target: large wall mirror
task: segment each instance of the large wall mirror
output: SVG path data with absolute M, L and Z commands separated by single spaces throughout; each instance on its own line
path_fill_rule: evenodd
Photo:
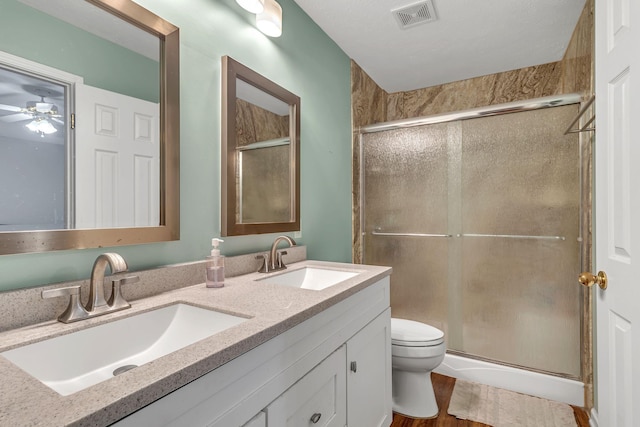
M 299 202 L 300 160 L 299 140 L 300 130 L 300 98 L 266 78 L 225 55 L 222 59 L 222 214 L 222 234 L 228 236 L 293 231 L 300 230 L 300 206 Z
M 179 239 L 179 35 L 178 28 L 130 0 L 3 0 L 0 22 L 0 178 L 3 183 L 0 193 L 0 254 L 6 254 L 138 244 Z

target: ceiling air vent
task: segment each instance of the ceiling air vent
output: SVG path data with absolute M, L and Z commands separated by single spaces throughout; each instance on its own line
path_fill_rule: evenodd
M 432 0 L 425 1 L 422 1 L 403 7 L 391 10 L 401 29 L 406 29 L 416 25 L 437 20 L 437 18 Z

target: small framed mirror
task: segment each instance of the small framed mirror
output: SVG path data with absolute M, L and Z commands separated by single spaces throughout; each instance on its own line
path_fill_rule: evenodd
M 299 148 L 300 122 L 300 98 L 261 75 L 229 57 L 224 55 L 222 62 L 222 196 L 221 210 L 222 236 L 228 236 L 295 231 L 300 230 L 300 152 Z

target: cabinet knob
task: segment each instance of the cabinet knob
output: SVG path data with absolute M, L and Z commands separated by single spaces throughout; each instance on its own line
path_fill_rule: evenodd
M 352 361 L 350 364 L 350 370 L 355 373 L 357 372 L 357 363 L 356 361 Z
M 310 421 L 315 424 L 319 421 L 321 417 L 321 413 L 315 413 L 311 416 Z

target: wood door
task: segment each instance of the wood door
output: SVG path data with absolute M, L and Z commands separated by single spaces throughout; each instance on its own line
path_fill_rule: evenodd
M 640 130 L 636 122 L 640 116 L 640 52 L 637 47 L 640 40 L 640 4 L 635 0 L 596 0 L 596 112 L 595 165 L 596 269 L 604 271 L 608 276 L 608 288 L 603 290 L 595 286 L 597 317 L 597 377 L 596 381 L 597 399 L 597 422 L 602 427 L 630 427 L 640 425 L 640 275 L 640 262 L 638 250 L 640 243 L 640 170 L 636 167 L 640 159 Z

